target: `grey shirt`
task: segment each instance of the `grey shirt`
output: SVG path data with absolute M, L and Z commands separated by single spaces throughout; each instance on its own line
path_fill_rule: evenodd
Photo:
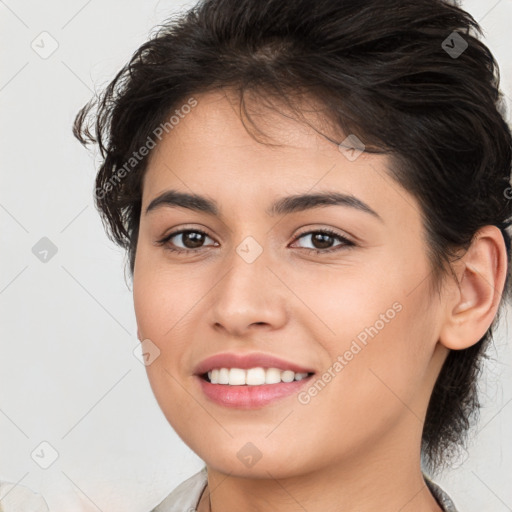
M 199 502 L 202 493 L 207 483 L 207 471 L 205 466 L 204 468 L 183 482 L 176 488 L 158 505 L 150 512 L 195 512 Z M 444 512 L 457 512 L 457 511 L 450 497 L 436 484 L 424 475 L 425 481 L 431 492 Z

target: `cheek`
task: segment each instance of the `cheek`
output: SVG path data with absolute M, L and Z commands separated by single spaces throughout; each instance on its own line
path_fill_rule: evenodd
M 209 286 L 202 278 L 194 277 L 195 271 L 189 266 L 178 267 L 162 264 L 162 259 L 157 260 L 141 251 L 134 270 L 133 285 L 133 297 L 136 320 L 142 340 L 149 340 L 158 349 L 158 357 L 146 369 L 150 383 L 158 402 L 162 405 L 171 396 L 177 398 L 181 393 L 177 380 L 189 377 L 189 357 L 191 336 L 197 327 L 197 317 L 196 312 L 200 306 L 200 299 L 205 296 Z M 176 401 L 170 401 L 171 407 Z
M 166 265 L 165 258 L 155 256 L 157 251 L 141 248 L 137 255 L 133 279 L 133 296 L 134 306 L 137 323 L 143 337 L 151 339 L 159 345 L 164 339 L 166 344 L 176 338 L 175 333 L 182 328 L 182 323 L 187 321 L 187 315 L 192 309 L 197 300 L 196 296 L 202 292 L 199 280 L 194 279 L 194 271 L 191 267 L 186 265 L 182 267 Z
M 417 426 L 424 416 L 430 393 L 430 377 L 432 358 L 436 343 L 436 338 L 433 326 L 435 320 L 433 315 L 426 314 L 424 308 L 413 301 L 404 301 L 403 309 L 396 318 L 375 337 L 371 339 L 356 371 L 359 373 L 359 379 L 354 379 L 360 386 L 360 395 L 367 397 L 367 410 L 382 410 L 386 408 L 388 412 L 381 412 L 385 416 L 407 418 Z
M 191 293 L 176 292 L 182 286 L 186 286 L 185 279 L 179 277 L 175 271 L 172 276 L 164 269 L 159 269 L 151 265 L 145 265 L 145 260 L 141 257 L 134 272 L 133 285 L 133 298 L 137 324 L 142 340 L 148 340 L 155 345 L 158 355 L 151 363 L 145 367 L 150 385 L 156 400 L 170 425 L 182 436 L 182 425 L 189 425 L 192 420 L 188 417 L 194 412 L 190 405 L 190 398 L 183 390 L 182 374 L 180 374 L 187 351 L 186 337 L 182 329 L 187 329 L 187 313 L 191 308 Z
M 366 271 L 345 269 L 328 274 L 318 273 L 310 276 L 315 285 L 314 291 L 303 286 L 296 289 L 298 295 L 303 297 L 310 309 L 302 316 L 304 324 L 313 333 L 313 338 L 320 340 L 328 359 L 326 369 L 332 375 L 324 375 L 330 382 L 321 393 L 326 398 L 318 400 L 319 406 L 329 408 L 333 402 L 341 406 L 330 413 L 343 418 L 349 411 L 355 418 L 378 412 L 383 416 L 397 414 L 404 408 L 403 402 L 412 404 L 423 391 L 424 383 L 436 341 L 436 304 L 428 289 L 427 278 L 422 283 L 419 276 L 428 276 L 428 264 L 422 259 L 400 259 L 396 254 L 381 266 L 373 266 Z

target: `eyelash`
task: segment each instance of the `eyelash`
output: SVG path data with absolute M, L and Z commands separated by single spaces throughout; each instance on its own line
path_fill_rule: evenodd
M 310 235 L 319 233 L 328 235 L 339 240 L 343 243 L 328 249 L 323 249 L 301 248 L 318 254 L 321 254 L 335 252 L 344 248 L 347 249 L 355 246 L 356 244 L 345 237 L 334 231 L 329 229 L 320 229 L 318 230 L 314 230 L 302 233 L 296 237 L 293 241 L 294 242 L 306 235 Z M 167 235 L 162 239 L 155 242 L 159 246 L 165 246 L 165 250 L 181 254 L 196 253 L 204 249 L 204 247 L 196 249 L 186 249 L 171 247 L 168 242 L 175 236 L 186 233 L 199 233 L 208 237 L 210 236 L 205 232 L 199 229 L 183 229 L 171 233 Z

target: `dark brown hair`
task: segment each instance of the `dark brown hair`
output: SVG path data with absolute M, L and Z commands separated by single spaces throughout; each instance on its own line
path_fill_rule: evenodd
M 73 133 L 83 144 L 98 143 L 102 160 L 96 181 L 96 203 L 109 236 L 127 251 L 133 275 L 141 207 L 142 179 L 149 155 L 140 148 L 153 148 L 162 129 L 172 130 L 172 115 L 181 117 L 182 109 L 195 94 L 228 87 L 238 92 L 247 119 L 244 96 L 249 91 L 262 99 L 272 97 L 293 106 L 296 92 L 305 93 L 325 107 L 321 112 L 345 134 L 355 134 L 365 145 L 367 151 L 389 154 L 395 163 L 392 177 L 419 200 L 434 278 L 445 275 L 457 253 L 469 247 L 477 230 L 487 224 L 500 227 L 510 259 L 510 241 L 507 230 L 512 213 L 510 181 L 512 138 L 502 110 L 498 66 L 488 48 L 477 38 L 482 31 L 474 19 L 459 7 L 440 0 L 203 0 L 190 10 L 170 18 L 136 52 L 103 92 L 78 112 Z M 477 381 L 486 345 L 490 342 L 498 315 L 485 336 L 468 349 L 450 352 L 433 390 L 424 426 L 422 451 L 425 464 L 433 471 L 447 462 L 457 446 L 464 445 L 466 433 L 478 409 Z M 509 294 L 508 275 L 503 297 Z

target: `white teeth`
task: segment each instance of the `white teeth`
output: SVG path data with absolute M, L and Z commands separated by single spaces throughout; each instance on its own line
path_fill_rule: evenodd
M 266 370 L 266 374 L 265 383 L 268 384 L 273 384 L 281 382 L 281 370 L 280 370 L 276 368 L 269 368 Z
M 260 385 L 265 384 L 266 378 L 266 373 L 264 369 L 259 367 L 247 370 L 246 375 L 246 384 L 251 385 Z
M 245 385 L 246 383 L 246 371 L 242 369 L 236 368 L 231 368 L 229 371 L 229 380 L 228 384 L 233 385 Z
M 221 384 L 229 384 L 229 370 L 225 368 L 220 368 L 218 374 L 218 383 Z
M 282 382 L 292 382 L 295 380 L 299 381 L 307 377 L 309 373 L 296 373 L 290 370 L 281 370 L 277 368 L 269 368 L 265 369 L 261 367 L 256 367 L 247 370 L 238 368 L 224 368 L 214 369 L 208 372 L 208 378 L 212 384 L 239 385 L 247 385 L 254 386 L 266 384 L 274 384 Z
M 295 373 L 292 371 L 288 370 L 281 372 L 281 380 L 284 382 L 291 382 L 293 381 L 295 377 Z

